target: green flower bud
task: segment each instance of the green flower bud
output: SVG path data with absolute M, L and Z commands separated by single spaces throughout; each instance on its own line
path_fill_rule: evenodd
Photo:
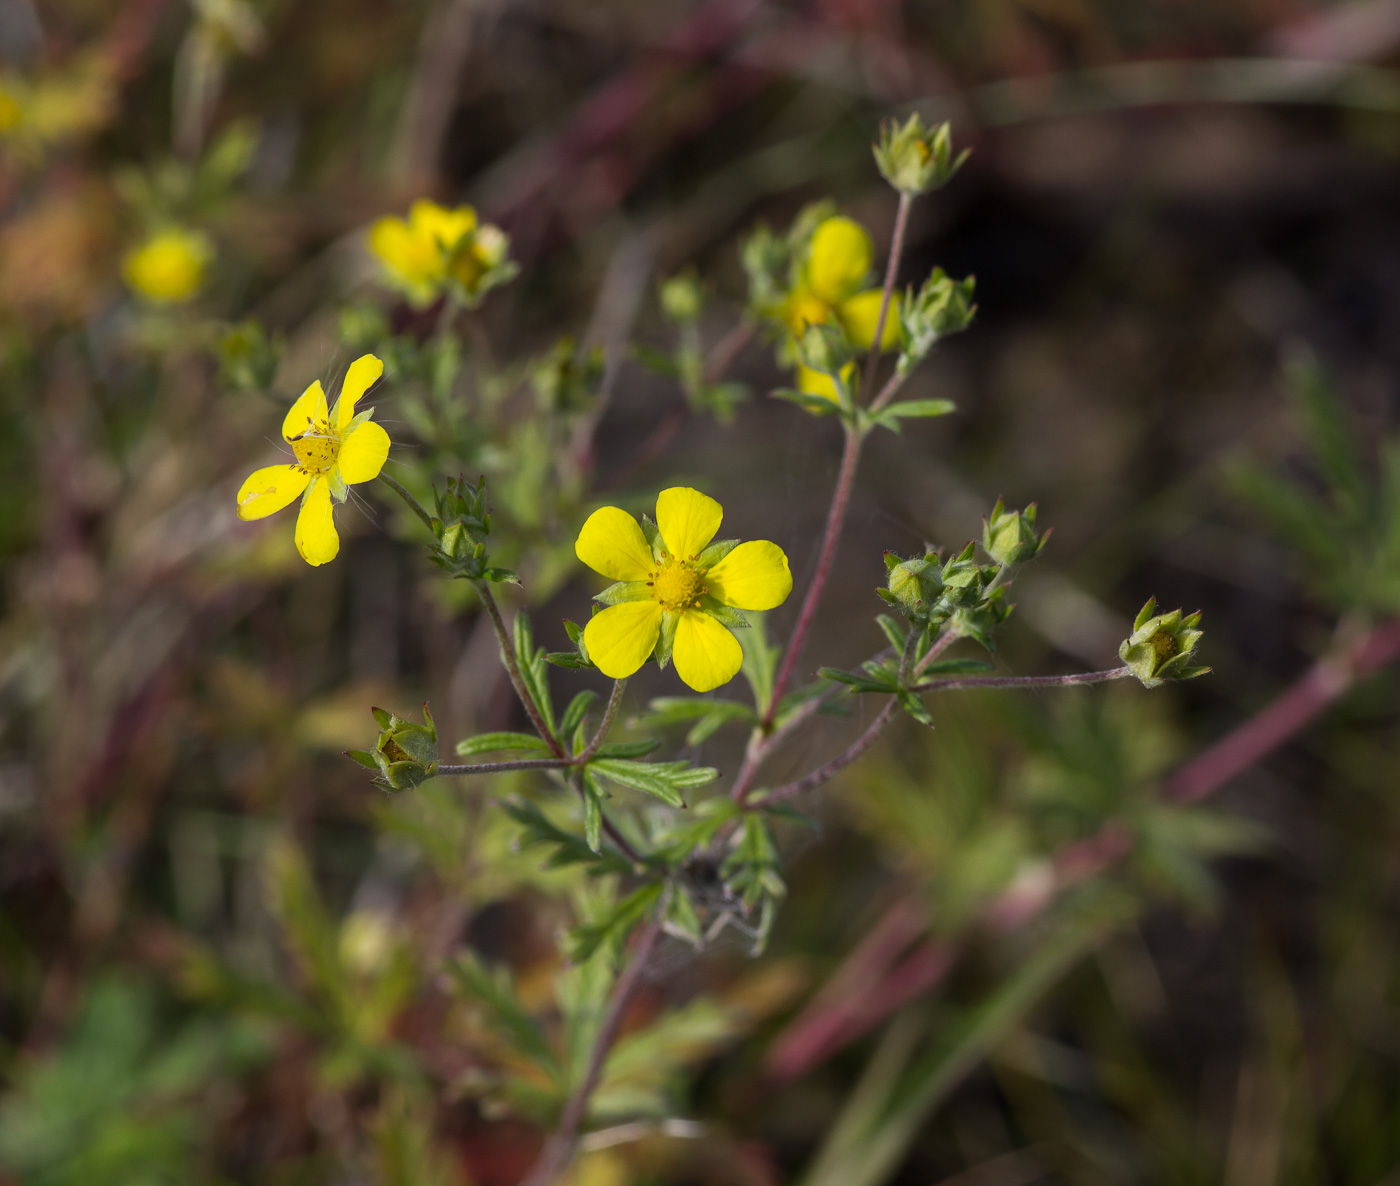
M 975 277 L 953 280 L 936 267 L 916 294 L 911 289 L 898 307 L 901 332 L 901 355 L 899 361 L 901 373 L 907 373 L 927 356 L 940 338 L 965 330 L 975 316 L 976 306 L 972 300 L 975 287 Z
M 1036 503 L 1029 504 L 1024 511 L 1005 511 L 1003 501 L 999 498 L 989 519 L 984 520 L 983 547 L 987 554 L 1002 565 L 1008 566 L 1021 564 L 1036 558 L 1051 532 L 1036 533 Z
M 798 344 L 798 354 L 803 365 L 814 371 L 839 379 L 852 361 L 851 347 L 843 331 L 838 326 L 823 324 L 807 324 Z
M 687 323 L 696 321 L 702 313 L 704 302 L 703 293 L 697 280 L 693 273 L 685 273 L 679 276 L 672 277 L 661 284 L 659 294 L 660 303 L 665 316 L 676 323 Z
M 946 122 L 933 129 L 926 128 L 919 114 L 915 113 L 902 124 L 891 122 L 882 124 L 878 143 L 872 148 L 880 173 L 900 193 L 912 196 L 924 193 L 946 184 L 961 166 L 969 154 L 966 149 L 954 159 L 952 152 L 950 125 Z
M 439 764 L 435 723 L 425 702 L 423 706 L 424 725 L 412 722 L 378 708 L 371 709 L 381 730 L 374 751 L 348 751 L 348 755 L 361 764 L 378 772 L 375 782 L 387 790 L 398 791 L 414 788 L 434 776 Z
M 1145 687 L 1155 687 L 1169 680 L 1194 678 L 1209 672 L 1212 668 L 1188 666 L 1203 632 L 1197 629 L 1202 615 L 1198 612 L 1185 617 L 1179 609 L 1166 614 L 1152 616 L 1156 603 L 1153 597 L 1144 606 L 1137 617 L 1132 635 L 1120 645 L 1119 655 Z
M 902 560 L 893 553 L 886 552 L 884 557 L 887 568 L 887 587 L 877 591 L 885 600 L 899 609 L 906 617 L 915 622 L 927 622 L 938 608 L 943 588 L 939 559 L 936 553 L 929 553 L 921 558 Z
M 956 608 L 974 606 L 983 601 L 985 584 L 995 575 L 995 568 L 979 564 L 975 558 L 975 545 L 970 543 L 963 552 L 952 558 L 945 564 L 942 571 L 943 599 L 949 607 Z

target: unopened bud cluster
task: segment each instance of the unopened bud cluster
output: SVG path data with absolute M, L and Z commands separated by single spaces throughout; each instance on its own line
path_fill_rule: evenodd
M 425 703 L 423 707 L 424 725 L 399 717 L 379 708 L 371 709 L 381 730 L 374 751 L 347 750 L 347 755 L 365 767 L 377 772 L 375 783 L 394 792 L 412 789 L 435 776 L 439 763 L 436 726 Z
M 1211 669 L 1204 666 L 1191 666 L 1191 661 L 1203 632 L 1197 629 L 1202 614 L 1183 615 L 1180 609 L 1154 616 L 1156 601 L 1153 597 L 1144 606 L 1136 618 L 1132 635 L 1120 645 L 1119 655 L 1123 661 L 1146 687 L 1156 687 L 1169 680 L 1191 679 L 1208 673 Z
M 484 476 L 474 485 L 461 477 L 448 480 L 442 493 L 434 491 L 437 512 L 431 524 L 438 543 L 430 550 L 430 559 L 459 579 L 519 583 L 515 573 L 507 569 L 491 566 L 486 549 L 486 542 L 491 530 Z
M 999 564 L 1009 566 L 1025 563 L 1035 558 L 1043 548 L 1051 532 L 1036 532 L 1037 504 L 1031 503 L 1022 511 L 1005 509 L 1003 501 L 999 499 L 993 508 L 990 519 L 984 519 L 983 548 L 989 556 Z
M 954 157 L 952 147 L 950 125 L 946 122 L 934 128 L 926 128 L 919 114 L 915 113 L 902 124 L 891 121 L 882 125 L 879 141 L 873 148 L 874 157 L 881 174 L 899 193 L 912 196 L 926 193 L 947 183 L 962 165 L 968 155 L 968 149 Z
M 976 278 L 970 276 L 960 280 L 951 279 L 941 268 L 935 268 L 917 292 L 909 290 L 897 309 L 901 334 L 901 349 L 898 363 L 901 373 L 907 374 L 923 361 L 941 338 L 964 331 L 971 323 L 977 310 L 973 299 Z

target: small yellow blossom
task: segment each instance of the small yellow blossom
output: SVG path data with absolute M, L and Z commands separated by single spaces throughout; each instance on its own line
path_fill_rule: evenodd
M 781 317 L 794 338 L 800 337 L 807 325 L 837 322 L 857 349 L 868 350 L 873 344 L 882 296 L 881 288 L 865 288 L 870 275 L 873 249 L 869 235 L 856 221 L 842 215 L 824 219 L 814 231 L 798 281 L 781 309 Z M 799 365 L 798 389 L 836 401 L 836 390 L 829 377 Z M 897 346 L 899 334 L 897 298 L 891 301 L 880 346 L 885 351 Z
M 426 199 L 414 203 L 406 220 L 389 216 L 376 222 L 368 234 L 369 247 L 380 262 L 387 282 L 404 293 L 414 306 L 427 306 L 447 288 L 469 305 L 491 288 L 509 278 L 513 273 L 506 258 L 509 244 L 507 236 L 496 226 L 480 223 L 471 205 L 448 209 Z
M 136 294 L 148 302 L 157 305 L 171 305 L 185 302 L 195 296 L 202 285 L 205 270 L 214 253 L 211 241 L 203 233 L 173 226 L 156 232 L 124 256 L 122 268 L 125 281 Z
M 302 498 L 295 534 L 296 549 L 307 563 L 315 566 L 328 562 L 338 554 L 339 539 L 332 520 L 333 500 L 343 502 L 348 498 L 348 486 L 376 479 L 386 461 L 390 440 L 383 428 L 370 420 L 373 408 L 356 414 L 355 404 L 384 372 L 382 360 L 366 354 L 350 365 L 334 408 L 328 410 L 326 397 L 319 380 L 309 386 L 283 419 L 282 434 L 297 458 L 296 464 L 281 464 L 260 468 L 245 481 L 237 496 L 239 517 L 247 521 L 263 518 Z
M 713 499 L 691 488 L 676 487 L 661 491 L 656 504 L 657 522 L 652 543 L 632 516 L 617 507 L 601 507 L 586 520 L 576 542 L 576 556 L 591 569 L 618 582 L 598 597 L 609 605 L 588 622 L 582 637 L 590 660 L 605 674 L 617 680 L 632 675 L 666 642 L 681 679 L 695 691 L 706 692 L 727 682 L 738 672 L 743 660 L 742 647 L 721 619 L 737 617 L 732 610 L 768 610 L 781 604 L 793 588 L 786 554 L 773 543 L 764 541 L 710 543 L 722 522 L 723 508 Z

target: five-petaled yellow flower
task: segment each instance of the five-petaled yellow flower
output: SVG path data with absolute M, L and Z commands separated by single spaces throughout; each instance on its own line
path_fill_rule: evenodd
M 152 304 L 167 305 L 182 303 L 195 295 L 202 284 L 205 268 L 213 257 L 213 247 L 208 237 L 199 232 L 177 227 L 171 227 L 153 233 L 143 243 L 126 254 L 122 264 L 123 277 L 130 288 L 139 296 Z
M 771 541 L 711 542 L 722 521 L 723 510 L 717 501 L 691 488 L 677 487 L 661 491 L 656 504 L 657 522 L 651 542 L 633 517 L 617 507 L 604 507 L 594 512 L 585 523 L 576 542 L 576 554 L 587 566 L 617 582 L 598 597 L 609 604 L 586 625 L 583 640 L 590 660 L 606 675 L 618 680 L 634 674 L 658 648 L 668 649 L 683 682 L 701 693 L 723 685 L 739 671 L 744 656 L 739 642 L 719 618 L 735 619 L 734 610 L 768 610 L 781 604 L 791 591 L 792 581 L 786 554 Z
M 503 232 L 493 225 L 479 223 L 476 212 L 470 205 L 449 209 L 422 198 L 412 205 L 407 219 L 385 217 L 376 222 L 369 232 L 369 246 L 383 267 L 387 280 L 406 295 L 411 303 L 420 307 L 430 304 L 447 285 L 469 302 L 508 275 L 503 273 L 509 241 Z
M 837 216 L 824 219 L 814 231 L 800 277 L 782 308 L 782 318 L 795 338 L 800 336 L 807 325 L 837 321 L 855 348 L 867 351 L 873 344 L 882 296 L 881 288 L 865 288 L 870 275 L 873 253 L 871 238 L 862 226 L 849 217 Z M 836 400 L 836 391 L 829 377 L 799 365 L 798 385 L 801 390 Z M 892 349 L 898 342 L 897 302 L 892 301 L 882 336 L 881 349 Z
M 237 496 L 239 517 L 248 521 L 263 518 L 289 505 L 299 494 L 302 498 L 295 534 L 296 548 L 305 561 L 314 566 L 328 562 L 338 554 L 339 540 L 333 521 L 333 501 L 345 502 L 349 486 L 377 478 L 386 460 L 390 441 L 384 429 L 370 419 L 373 407 L 356 415 L 355 404 L 384 372 L 381 359 L 365 354 L 350 365 L 334 408 L 329 410 L 320 381 L 313 382 L 285 415 L 281 433 L 296 455 L 296 464 L 280 464 L 259 469 L 246 480 Z

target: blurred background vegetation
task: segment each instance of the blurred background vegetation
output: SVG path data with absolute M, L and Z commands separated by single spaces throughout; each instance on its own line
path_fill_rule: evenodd
M 737 244 L 759 219 L 783 228 L 806 202 L 829 196 L 887 244 L 895 200 L 869 159 L 878 120 L 917 107 L 975 150 L 954 184 L 916 208 L 904 276 L 976 274 L 979 319 L 910 384 L 960 413 L 873 442 L 809 661 L 850 666 L 878 648 L 880 552 L 971 540 L 993 500 L 1036 501 L 1055 538 L 1021 582 L 996 663 L 1010 673 L 1109 667 L 1143 600 L 1204 611 L 1211 677 L 1149 694 L 1137 686 L 939 698 L 932 734 L 907 721 L 780 832 L 789 890 L 766 956 L 735 937 L 697 955 L 671 940 L 630 1013 L 573 1180 L 582 1183 L 1356 1183 L 1400 1183 L 1400 683 L 1377 639 L 1400 607 L 1400 5 L 1390 0 L 968 0 L 0 0 L 0 551 L 0 1183 L 514 1184 L 540 1148 L 544 1062 L 578 1058 L 601 988 L 560 961 L 555 934 L 590 907 L 587 882 L 525 847 L 496 803 L 525 782 L 435 783 L 390 800 L 340 753 L 374 735 L 368 708 L 430 705 L 447 736 L 522 725 L 477 608 L 438 582 L 402 511 L 381 498 L 342 519 L 338 561 L 312 570 L 295 556 L 291 520 L 240 524 L 233 497 L 300 389 L 386 341 L 401 343 L 375 399 L 401 481 L 484 471 L 542 643 L 559 650 L 594 589 L 571 558 L 577 523 L 599 497 L 645 507 L 660 486 L 690 482 L 719 496 L 735 534 L 783 544 L 800 588 L 810 572 L 840 443 L 831 427 L 765 395 L 789 381 L 760 343 L 742 346 L 729 375 L 750 393 L 726 423 L 628 350 L 674 347 L 655 284 L 690 266 L 711 297 L 698 329 L 705 350 L 725 346 L 746 300 Z M 377 294 L 364 231 L 424 195 L 473 205 L 509 232 L 522 272 L 466 322 L 463 358 L 427 351 L 434 317 Z M 193 300 L 153 303 L 123 283 L 123 261 L 153 230 L 192 227 L 210 250 Z M 1294 708 L 1262 763 L 1187 763 L 1283 696 Z M 850 717 L 782 759 L 797 773 L 835 751 L 868 710 L 856 699 Z M 743 737 L 720 732 L 683 752 L 732 774 Z M 629 716 L 675 685 L 654 670 L 633 680 Z

